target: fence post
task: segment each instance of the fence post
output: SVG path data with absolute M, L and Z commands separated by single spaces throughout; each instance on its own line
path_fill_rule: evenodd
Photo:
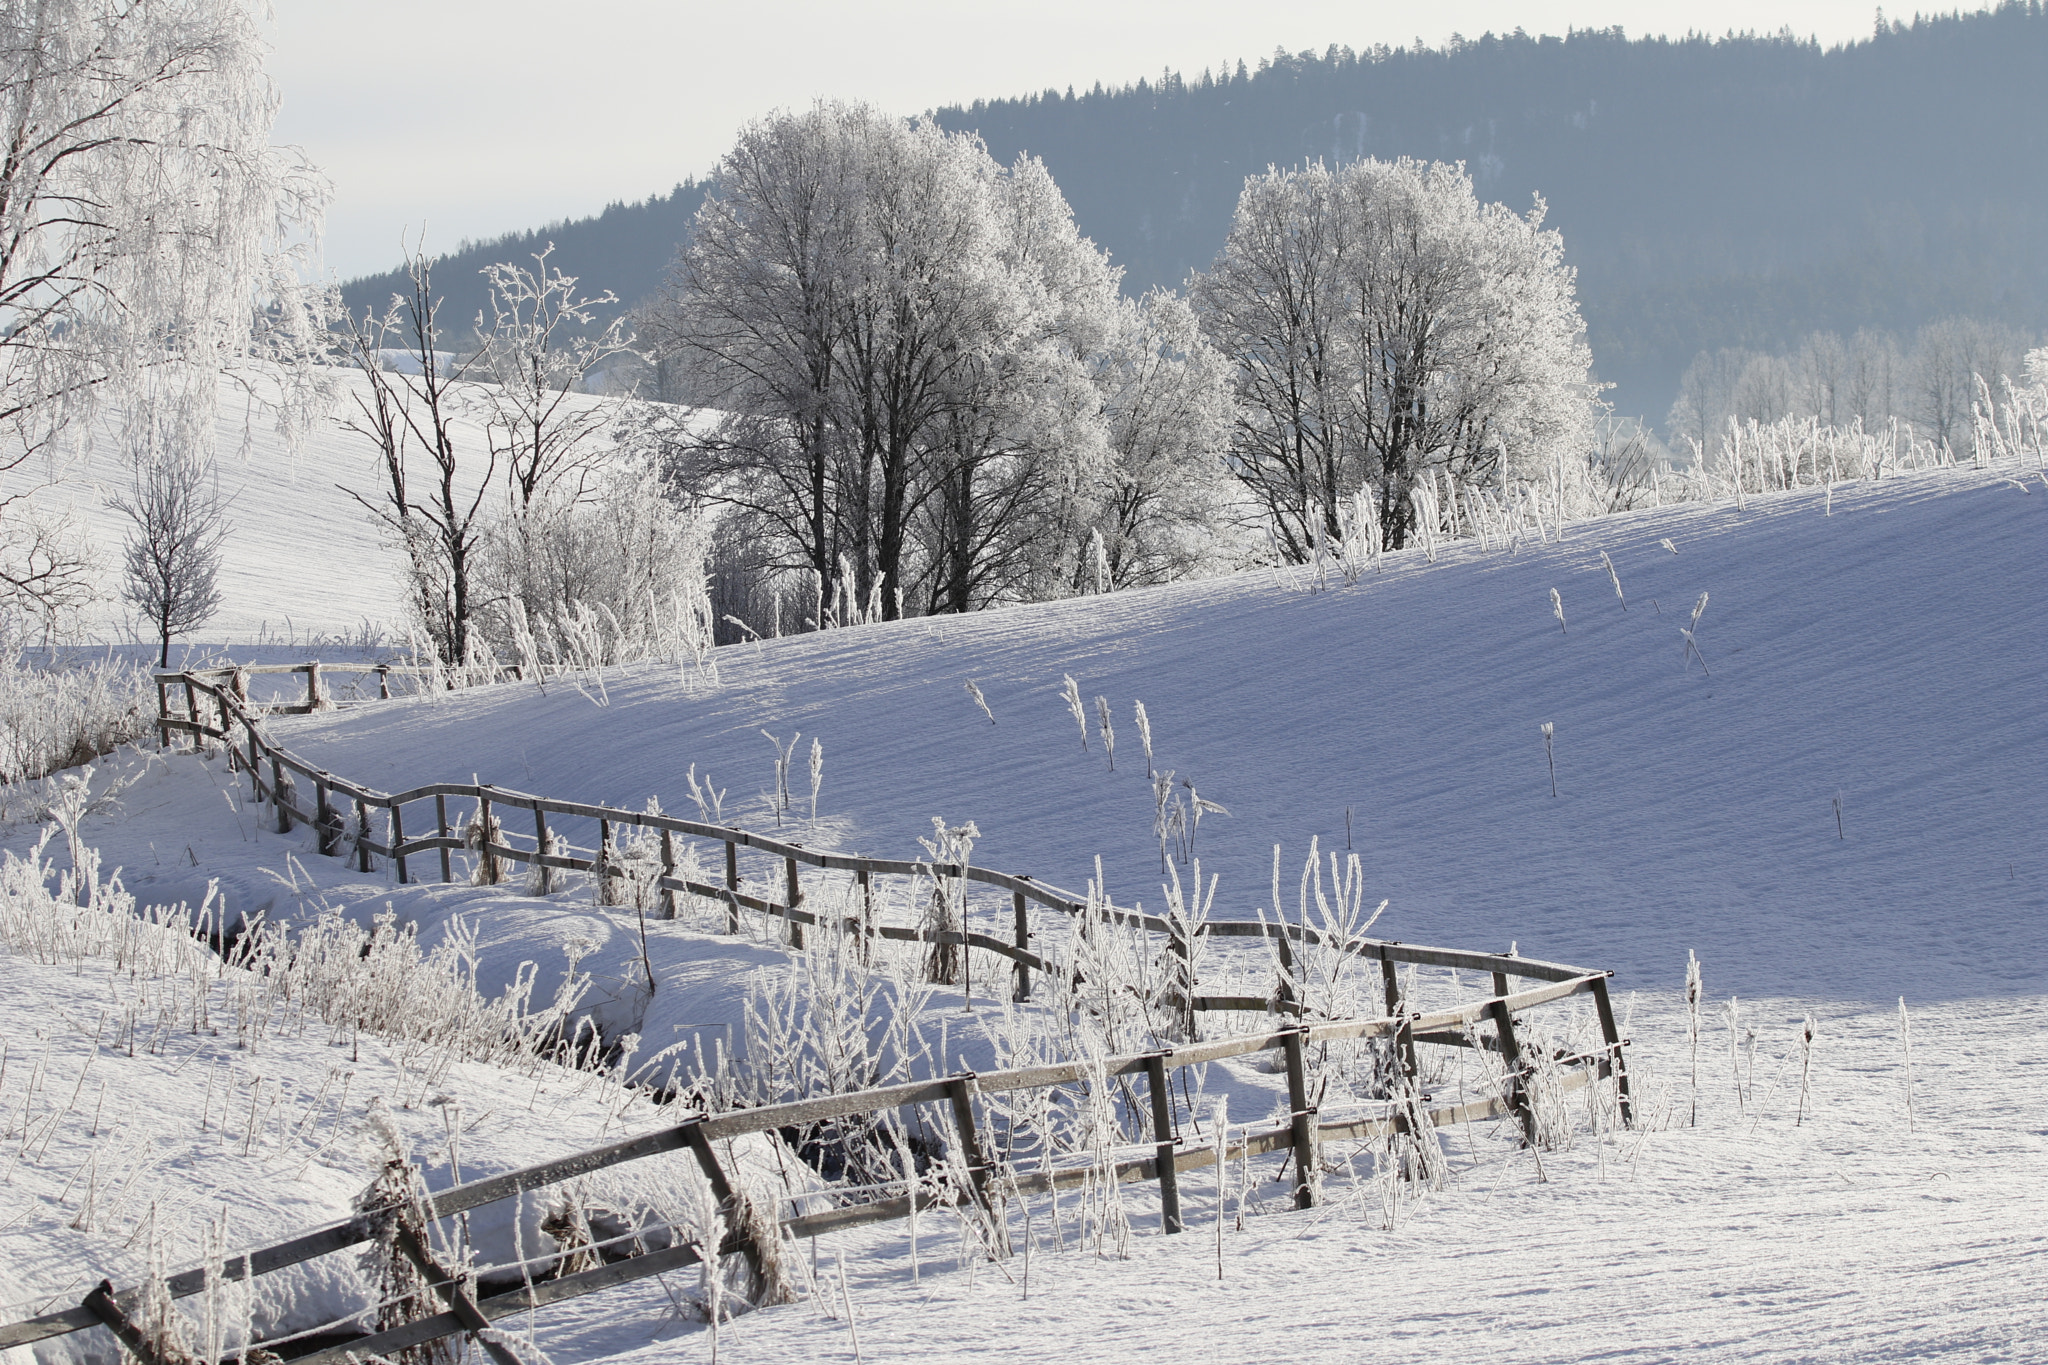
M 1183 1232 L 1183 1226 L 1175 1160 L 1176 1146 L 1171 1124 L 1171 1092 L 1162 1054 L 1153 1054 L 1146 1059 L 1146 1065 L 1161 1203 L 1163 1233 L 1169 1235 Z
M 948 1079 L 945 1085 L 965 1161 L 968 1165 L 978 1203 L 985 1209 L 992 1207 L 988 1188 L 989 1174 L 976 1127 L 971 1102 L 974 1074 L 969 1072 Z
M 539 894 L 545 894 L 552 884 L 550 868 L 541 860 L 547 853 L 549 838 L 545 812 L 537 800 L 533 808 L 536 833 L 536 843 L 535 858 L 532 866 L 538 875 L 534 882 Z
M 1294 955 L 1288 935 L 1290 927 L 1283 918 L 1278 925 L 1277 941 L 1280 967 L 1278 972 L 1277 999 L 1280 1008 L 1279 1012 L 1298 1015 L 1298 1010 L 1290 1008 L 1296 1004 L 1295 972 Z
M 160 675 L 155 679 L 159 702 L 159 716 L 160 748 L 166 749 L 170 748 L 169 702 L 168 681 Z
M 285 795 L 285 786 L 280 759 L 273 753 L 271 760 L 271 794 L 277 817 L 277 833 L 288 834 L 291 828 L 291 814 Z
M 728 1224 L 736 1233 L 742 1230 L 737 1226 L 738 1200 L 735 1189 L 724 1172 L 710 1143 L 701 1130 L 702 1117 L 686 1121 L 683 1127 L 685 1140 L 705 1177 L 721 1210 L 732 1216 Z M 750 1270 L 758 1281 L 760 1273 L 759 1253 L 751 1238 L 746 1238 L 744 1247 Z
M 187 673 L 184 678 L 184 689 L 187 703 L 186 718 L 190 724 L 188 733 L 193 751 L 203 751 L 203 736 L 197 714 L 196 690 L 191 676 Z
M 1501 1000 L 1495 999 L 1486 1007 L 1495 1024 L 1501 1052 L 1508 1072 L 1509 1104 L 1521 1121 L 1526 1144 L 1533 1145 L 1535 1140 L 1535 1123 L 1526 1085 L 1521 1055 L 1509 1010 Z
M 861 903 L 860 959 L 863 965 L 869 965 L 871 942 L 874 933 L 873 904 L 869 869 L 863 867 L 857 871 L 857 883 L 860 889 Z
M 492 846 L 492 822 L 491 804 L 486 788 L 479 788 L 477 818 L 476 828 L 479 842 L 478 869 L 484 876 L 486 885 L 496 885 L 502 880 L 502 872 L 497 855 Z
M 326 701 L 321 685 L 320 662 L 314 661 L 307 666 L 307 703 L 308 713 L 318 712 Z
M 263 787 L 259 766 L 260 755 L 259 744 L 254 724 L 250 721 L 245 713 L 242 718 L 247 738 L 247 764 L 252 782 L 251 802 L 262 799 Z
M 1028 900 L 1022 892 L 1013 892 L 1012 902 L 1013 912 L 1014 944 L 1021 951 L 1029 951 L 1030 939 Z M 1031 997 L 1030 967 L 1025 963 L 1020 961 L 1015 964 L 1014 973 L 1015 978 L 1013 999 L 1019 1002 L 1028 1001 Z
M 1381 952 L 1381 962 L 1386 1008 L 1390 1018 L 1404 1014 L 1396 966 L 1383 945 Z M 1418 1074 L 1419 1068 L 1411 1029 L 1404 1024 L 1396 1033 L 1397 1044 L 1401 1053 L 1406 1073 L 1411 1079 Z
M 367 804 L 357 797 L 353 802 L 355 818 L 355 842 L 357 854 L 358 870 L 363 873 L 371 872 L 371 855 L 368 845 L 371 832 Z
M 338 830 L 334 827 L 338 822 L 334 819 L 331 807 L 328 786 L 323 776 L 315 776 L 316 794 L 316 847 L 323 856 L 334 856 L 338 849 Z
M 1623 1049 L 1623 1041 L 1620 1037 L 1609 994 L 1607 976 L 1603 975 L 1591 984 L 1600 1024 L 1611 1062 L 1611 1069 L 1616 1079 L 1618 1102 L 1623 1125 L 1632 1127 L 1632 1100 Z
M 491 1332 L 489 1321 L 480 1311 L 463 1276 L 452 1274 L 437 1262 L 405 1214 L 400 1213 L 394 1238 L 400 1250 L 425 1278 L 469 1336 L 498 1365 L 521 1365 L 520 1358 Z
M 163 1357 L 155 1350 L 148 1338 L 121 1309 L 115 1297 L 111 1282 L 105 1279 L 82 1301 L 82 1306 L 107 1326 L 120 1343 L 144 1365 L 164 1365 Z
M 787 893 L 786 898 L 786 921 L 788 928 L 788 943 L 792 948 L 802 950 L 806 945 L 804 927 L 795 917 L 795 911 L 803 899 L 799 878 L 799 866 L 796 859 L 789 857 L 786 861 Z
M 379 682 L 379 698 L 383 700 L 391 700 L 390 681 L 389 683 L 390 672 L 389 665 L 380 665 L 375 669 Z
M 1316 1204 L 1314 1175 L 1314 1115 L 1309 1108 L 1304 1050 L 1308 1029 L 1304 1024 L 1288 1031 L 1283 1042 L 1291 1116 L 1290 1127 L 1296 1170 L 1294 1200 L 1296 1209 L 1311 1209 Z
M 608 905 L 612 865 L 612 839 L 611 820 L 604 818 L 599 818 L 600 836 L 596 853 L 593 859 L 594 904 L 601 906 Z
M 737 935 L 740 931 L 740 911 L 737 897 L 740 881 L 737 859 L 737 843 L 728 839 L 725 843 L 725 871 L 728 894 L 727 917 L 727 933 Z
M 448 823 L 445 793 L 437 793 L 435 797 L 437 824 L 437 838 L 444 840 L 448 838 L 450 833 Z M 452 882 L 451 850 L 444 843 L 439 849 L 441 872 L 443 883 Z
M 662 878 L 666 881 L 674 876 L 675 862 L 672 830 L 663 827 L 661 835 Z M 664 884 L 661 893 L 662 915 L 665 920 L 675 920 L 677 912 L 674 889 Z
M 402 851 L 404 839 L 401 803 L 394 799 L 390 805 L 391 854 L 398 884 L 405 885 L 409 880 L 406 856 Z

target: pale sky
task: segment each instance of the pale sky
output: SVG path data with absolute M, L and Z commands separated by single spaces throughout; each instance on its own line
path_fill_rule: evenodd
M 1620 25 L 1632 36 L 1788 28 L 1831 44 L 1868 34 L 1875 7 L 1864 0 L 1443 0 L 1423 5 L 1382 0 L 1053 0 L 938 3 L 934 0 L 544 0 L 278 0 L 271 71 L 284 97 L 275 138 L 304 148 L 335 184 L 326 237 L 326 264 L 343 279 L 396 264 L 402 236 L 424 232 L 430 252 L 645 197 L 710 170 L 746 119 L 825 96 L 864 100 L 900 113 L 1066 86 L 1119 85 L 1171 68 L 1188 74 L 1274 51 L 1405 44 L 1525 28 L 1531 34 Z

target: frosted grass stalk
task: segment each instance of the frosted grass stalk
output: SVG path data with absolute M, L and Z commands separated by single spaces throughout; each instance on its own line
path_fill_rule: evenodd
M 1099 733 L 1105 748 L 1109 770 L 1114 772 L 1114 733 L 1111 709 L 1107 696 L 1098 695 L 1094 698 Z
M 974 681 L 970 679 L 964 682 L 964 689 L 985 717 L 989 719 L 992 726 L 997 723 L 987 702 L 982 692 Z
M 1077 726 L 1084 751 L 1088 751 L 1087 721 L 1078 684 L 1071 675 L 1063 675 L 1064 682 L 1062 696 Z

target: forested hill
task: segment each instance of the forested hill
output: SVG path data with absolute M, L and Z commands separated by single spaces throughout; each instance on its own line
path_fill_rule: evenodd
M 1478 38 L 1429 47 L 1285 56 L 1202 76 L 1170 75 L 1117 91 L 1058 92 L 937 111 L 945 127 L 978 130 L 1001 161 L 1027 151 L 1044 158 L 1088 232 L 1124 266 L 1129 289 L 1180 283 L 1217 254 L 1245 174 L 1313 158 L 1408 155 L 1466 161 L 1482 196 L 1523 208 L 1540 192 L 1576 266 L 1597 365 L 1622 410 L 1662 419 L 1683 368 L 1699 350 L 1728 344 L 1776 348 L 1813 329 L 1902 328 L 1958 313 L 2048 329 L 2048 14 L 2037 0 L 1988 13 L 1899 23 L 1835 50 L 1789 36 L 1628 40 L 1617 32 Z M 482 304 L 477 268 L 491 259 L 520 259 L 553 237 L 560 266 L 631 301 L 653 289 L 702 191 L 686 184 L 671 197 L 459 252 L 440 271 L 452 319 L 470 320 Z M 390 278 L 349 286 L 350 302 L 389 296 Z
M 580 279 L 579 292 L 592 296 L 611 290 L 629 307 L 656 291 L 704 196 L 705 185 L 686 178 L 667 195 L 656 195 L 638 203 L 613 203 L 596 217 L 564 221 L 478 243 L 466 242 L 434 263 L 433 279 L 445 327 L 466 331 L 488 307 L 488 291 L 481 272 L 490 264 L 509 261 L 532 268 L 534 255 L 555 244 L 548 263 Z M 342 286 L 343 301 L 358 317 L 367 306 L 381 309 L 409 287 L 401 270 L 353 279 Z
M 1044 158 L 1087 231 L 1125 266 L 1127 287 L 1176 284 L 1216 255 L 1245 175 L 1307 159 L 1408 156 L 1466 161 L 1481 196 L 1523 209 L 1540 192 L 1576 266 L 1596 363 L 1623 408 L 1662 418 L 1683 367 L 1703 347 L 1779 344 L 1816 328 L 1905 327 L 1955 312 L 2041 329 L 2048 318 L 2048 15 L 2038 0 L 1975 16 L 1918 20 L 1833 51 L 1792 37 L 1629 41 L 1616 32 L 1482 38 L 1430 48 L 1274 56 L 1253 72 L 1234 64 L 1227 78 L 1170 76 L 1116 92 L 1054 93 L 939 112 L 946 127 L 977 129 L 1000 161 L 1027 150 Z

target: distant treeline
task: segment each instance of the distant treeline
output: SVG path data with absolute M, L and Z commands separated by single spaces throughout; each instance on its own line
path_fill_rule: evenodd
M 1454 39 L 1444 45 L 1290 54 L 1087 92 L 1053 92 L 936 111 L 942 126 L 979 132 L 999 162 L 1027 152 L 1043 158 L 1087 232 L 1124 268 L 1126 293 L 1183 280 L 1215 259 L 1246 176 L 1274 164 L 1406 155 L 1466 162 L 1482 195 L 1521 209 L 1540 192 L 1575 264 L 1596 366 L 1621 411 L 1661 419 L 1677 396 L 1681 374 L 1700 352 L 1732 347 L 1781 351 L 1812 331 L 1911 330 L 1959 314 L 2039 332 L 2048 313 L 2048 19 L 2040 0 L 2014 0 L 1986 13 L 1883 23 L 1866 39 L 1832 49 L 1789 35 L 1629 39 L 1617 30 Z M 703 191 L 687 183 L 670 196 L 454 253 L 435 274 L 449 292 L 449 318 L 473 316 L 483 299 L 479 267 L 557 242 L 556 264 L 633 302 L 653 291 Z M 388 296 L 390 280 L 349 285 L 351 303 Z

